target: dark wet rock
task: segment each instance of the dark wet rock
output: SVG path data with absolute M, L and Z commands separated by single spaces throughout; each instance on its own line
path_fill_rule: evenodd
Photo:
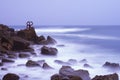
M 77 63 L 77 60 L 73 59 L 69 59 L 68 62 L 68 63 L 72 65 Z
M 88 64 L 84 64 L 83 67 L 88 68 L 94 68 Z
M 0 66 L 3 66 L 3 64 L 4 63 L 0 62 Z
M 54 69 L 46 63 L 44 63 L 42 67 L 44 69 Z
M 78 62 L 82 63 L 86 63 L 89 62 L 85 59 L 83 59 Z
M 120 65 L 117 63 L 113 63 L 107 62 L 102 66 L 105 68 L 109 68 L 115 70 L 120 70 Z
M 90 80 L 89 74 L 87 70 L 75 70 L 73 69 L 69 66 L 64 66 L 59 70 L 59 74 L 64 77 L 67 77 L 71 80 L 75 79 L 80 80 Z M 70 79 L 71 78 L 73 79 Z
M 2 80 L 19 80 L 21 78 L 19 76 L 13 73 L 9 73 L 5 75 L 4 76 Z
M 56 44 L 57 43 L 55 39 L 54 40 L 51 36 L 47 36 L 47 38 L 46 40 L 44 36 L 41 36 L 40 40 L 38 37 L 39 43 L 40 44 L 45 45 L 52 44 Z
M 24 50 L 29 48 L 30 43 L 27 41 L 19 37 L 13 37 L 13 47 L 12 47 L 14 51 L 19 51 Z
M 1 70 L 5 71 L 9 70 L 6 68 L 1 68 Z
M 26 64 L 27 67 L 39 67 L 40 66 L 38 62 L 30 60 L 28 60 Z
M 104 75 L 96 76 L 91 80 L 119 80 L 118 74 L 114 73 L 115 74 Z
M 26 58 L 30 57 L 30 54 L 26 53 L 19 53 L 18 57 L 19 55 L 19 58 Z
M 59 51 L 55 48 L 43 46 L 41 49 L 41 54 L 48 55 L 56 55 L 58 52 Z
M 55 39 L 54 39 L 50 36 L 48 36 L 47 39 L 47 43 L 49 44 L 53 44 L 57 43 Z
M 61 68 L 59 73 L 62 75 L 66 75 L 69 76 L 70 75 L 77 76 L 83 79 L 84 80 L 90 80 L 89 74 L 88 71 L 84 70 L 76 70 L 76 71 L 70 67 L 69 66 L 65 66 Z
M 70 63 L 59 60 L 55 60 L 54 62 L 58 64 L 65 65 L 67 65 L 65 66 L 72 64 Z
M 62 80 L 62 76 L 58 74 L 55 74 L 51 76 L 51 80 Z
M 36 34 L 34 27 L 29 28 L 31 29 L 27 29 L 21 30 L 17 32 L 17 36 L 18 36 L 24 39 L 30 41 L 34 41 L 32 42 L 36 43 L 38 36 Z
M 7 58 L 3 58 L 2 61 L 4 63 L 14 63 L 15 61 Z
M 16 59 L 18 57 L 17 53 L 11 52 L 7 53 L 6 53 L 8 57 L 9 58 Z
M 38 37 L 38 42 L 42 42 L 41 43 L 47 40 L 45 38 L 43 35 Z

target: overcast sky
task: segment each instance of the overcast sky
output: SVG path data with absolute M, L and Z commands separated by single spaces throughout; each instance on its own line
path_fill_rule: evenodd
M 23 25 L 25 24 L 27 20 L 31 20 L 37 25 L 120 25 L 120 0 L 0 0 L 0 23 L 10 25 Z

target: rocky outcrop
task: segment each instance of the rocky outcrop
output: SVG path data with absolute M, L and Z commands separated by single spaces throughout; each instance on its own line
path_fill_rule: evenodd
M 104 75 L 96 76 L 91 80 L 119 80 L 118 74 L 114 73 L 115 74 Z
M 51 80 L 57 80 L 54 78 L 58 78 L 58 80 L 90 80 L 89 74 L 88 71 L 84 70 L 75 70 L 73 69 L 69 66 L 64 66 L 59 70 L 59 74 L 56 75 L 56 74 L 51 77 Z
M 40 67 L 39 63 L 35 61 L 29 60 L 28 60 L 26 64 L 27 67 Z
M 41 49 L 41 54 L 48 55 L 56 55 L 58 52 L 59 51 L 55 48 L 43 46 Z
M 114 63 L 106 62 L 103 66 L 104 68 L 108 68 L 112 70 L 120 70 L 120 65 L 118 63 Z
M 31 29 L 27 29 L 21 30 L 17 32 L 17 36 L 18 36 L 26 40 L 35 42 L 36 43 L 38 37 L 37 37 L 34 27 L 29 28 Z
M 13 73 L 9 73 L 5 75 L 4 76 L 2 80 L 19 80 L 21 78 L 19 76 Z

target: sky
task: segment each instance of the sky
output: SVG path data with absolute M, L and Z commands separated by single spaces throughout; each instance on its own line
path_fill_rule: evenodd
M 120 0 L 0 0 L 0 24 L 13 25 L 23 25 L 27 22 L 25 21 L 33 21 L 35 25 L 120 25 Z

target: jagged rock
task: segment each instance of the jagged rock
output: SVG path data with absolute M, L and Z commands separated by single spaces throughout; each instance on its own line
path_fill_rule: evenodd
M 44 63 L 42 67 L 44 69 L 54 69 L 47 64 L 47 63 Z
M 26 58 L 31 56 L 27 53 L 19 53 L 18 57 L 19 55 L 19 58 Z
M 27 67 L 39 67 L 40 66 L 38 62 L 30 60 L 28 60 L 26 64 Z
M 56 44 L 57 43 L 56 40 L 49 36 L 48 35 L 46 40 L 44 36 L 40 36 L 42 37 L 38 38 L 39 42 L 39 44 L 47 45 L 50 44 Z
M 15 61 L 7 58 L 3 58 L 1 61 L 4 63 L 14 63 Z
M 49 36 L 47 38 L 47 43 L 49 44 L 53 44 L 57 43 L 56 40 Z
M 104 75 L 96 76 L 91 80 L 119 80 L 118 74 L 114 73 L 115 74 Z
M 48 55 L 56 55 L 58 52 L 59 51 L 55 48 L 43 46 L 41 49 L 41 54 Z
M 86 68 L 94 68 L 88 64 L 87 64 L 82 65 Z
M 64 77 L 68 77 L 70 80 L 74 79 L 81 80 L 90 80 L 89 74 L 88 71 L 84 70 L 75 70 L 73 69 L 69 66 L 64 66 L 59 70 L 59 74 Z M 73 77 L 72 78 L 72 79 L 69 78 Z
M 65 65 L 63 66 L 67 65 L 65 66 L 70 65 L 70 63 L 59 60 L 55 60 L 54 62 L 58 64 Z
M 102 66 L 105 68 L 109 68 L 113 70 L 120 70 L 120 65 L 117 63 L 113 63 L 107 62 Z
M 12 73 L 9 73 L 5 75 L 4 76 L 2 80 L 19 80 L 21 78 L 17 75 Z

